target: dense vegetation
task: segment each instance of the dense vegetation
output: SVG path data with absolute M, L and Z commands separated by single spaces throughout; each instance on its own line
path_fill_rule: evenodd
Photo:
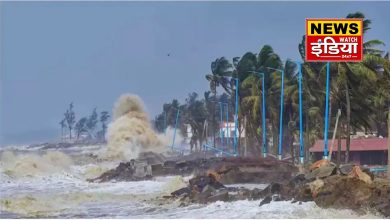
M 95 140 L 104 141 L 104 137 L 107 127 L 107 123 L 110 116 L 108 112 L 104 111 L 100 112 L 100 118 L 95 107 L 91 114 L 87 117 L 81 117 L 76 123 L 76 116 L 73 103 L 70 103 L 68 108 L 64 114 L 64 118 L 60 121 L 61 131 L 61 139 L 65 139 L 66 132 L 68 135 L 69 141 L 73 139 L 78 141 L 82 135 L 84 140 Z M 97 131 L 99 120 L 101 125 L 101 129 Z
M 209 136 L 214 136 L 218 129 L 219 108 L 218 101 L 230 102 L 230 110 L 233 110 L 235 89 L 231 77 L 239 78 L 239 111 L 238 120 L 240 129 L 245 127 L 248 150 L 255 154 L 259 154 L 262 146 L 261 131 L 261 78 L 252 72 L 261 72 L 265 74 L 265 86 L 267 110 L 266 119 L 270 152 L 276 154 L 278 140 L 281 77 L 279 72 L 271 69 L 284 69 L 285 73 L 284 86 L 284 95 L 283 146 L 284 152 L 293 152 L 293 142 L 297 140 L 299 129 L 297 72 L 297 64 L 290 60 L 283 61 L 270 45 L 264 45 L 258 53 L 248 52 L 240 57 L 235 57 L 230 61 L 224 57 L 218 58 L 211 63 L 211 72 L 205 76 L 210 85 L 210 91 L 206 91 L 203 97 L 191 92 L 183 105 L 177 100 L 164 104 L 162 113 L 155 118 L 154 123 L 157 130 L 161 131 L 165 129 L 164 117 L 166 113 L 166 126 L 173 126 L 175 122 L 175 116 L 177 109 L 181 109 L 180 126 L 184 132 L 184 124 L 188 124 L 192 127 L 194 141 L 203 144 L 205 137 L 204 124 L 207 120 L 210 129 Z M 377 132 L 376 136 L 388 136 L 386 120 L 390 104 L 390 68 L 389 53 L 380 50 L 380 46 L 385 44 L 380 40 L 372 40 L 364 42 L 364 61 L 358 63 L 342 62 L 332 62 L 330 68 L 331 73 L 330 104 L 329 108 L 330 128 L 334 127 L 337 110 L 341 109 L 340 126 L 339 132 L 341 136 L 347 139 L 347 149 L 349 149 L 350 134 L 356 131 Z M 297 46 L 302 59 L 303 88 L 304 132 L 305 146 L 311 146 L 316 140 L 323 138 L 323 132 L 325 101 L 325 86 L 326 64 L 322 63 L 304 62 L 305 52 L 305 35 Z M 370 30 L 371 21 L 365 18 L 361 12 L 348 14 L 347 18 L 364 18 L 364 33 Z M 220 95 L 217 94 L 217 88 L 221 88 L 224 92 Z M 242 151 L 242 146 L 241 139 L 238 150 Z M 232 113 L 229 120 L 233 121 Z M 348 152 L 345 158 L 348 162 Z

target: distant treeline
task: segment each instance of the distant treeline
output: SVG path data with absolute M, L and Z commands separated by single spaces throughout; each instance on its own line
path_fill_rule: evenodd
M 78 140 L 82 137 L 88 140 L 103 140 L 107 129 L 107 122 L 110 116 L 108 111 L 104 111 L 100 112 L 100 116 L 97 112 L 97 108 L 94 108 L 92 112 L 89 116 L 81 117 L 77 122 L 73 103 L 72 101 L 67 109 L 64 114 L 64 118 L 60 121 L 61 131 L 61 138 L 65 140 L 67 135 L 70 141 L 73 139 Z M 98 125 L 100 121 L 100 126 Z

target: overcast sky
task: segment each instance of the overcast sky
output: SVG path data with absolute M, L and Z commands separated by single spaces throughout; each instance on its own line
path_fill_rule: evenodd
M 0 43 L 0 145 L 26 143 L 58 138 L 60 131 L 59 123 L 68 104 L 73 100 L 78 118 L 88 114 L 96 107 L 100 110 L 111 110 L 114 102 L 123 93 L 136 93 L 143 99 L 152 118 L 162 110 L 162 104 L 176 98 L 183 102 L 188 93 L 195 91 L 203 96 L 203 92 L 209 88 L 204 76 L 210 72 L 210 62 L 222 56 L 229 58 L 240 56 L 249 51 L 257 53 L 264 44 L 270 44 L 282 58 L 300 59 L 297 47 L 305 30 L 305 18 L 322 18 L 345 17 L 349 12 L 362 11 L 372 22 L 372 30 L 364 36 L 365 40 L 379 38 L 388 43 L 383 49 L 390 52 L 390 29 L 389 20 L 390 2 L 331 2 L 325 3 L 315 2 L 66 2 L 1 2 L 0 25 L 1 34 Z

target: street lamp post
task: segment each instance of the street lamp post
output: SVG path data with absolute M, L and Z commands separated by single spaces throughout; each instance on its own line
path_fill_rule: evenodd
M 262 75 L 262 119 L 263 137 L 263 157 L 265 158 L 267 155 L 267 146 L 266 129 L 266 110 L 265 106 L 266 104 L 265 95 L 266 91 L 265 86 L 265 77 L 263 73 Z
M 235 149 L 235 155 L 238 156 L 238 144 L 237 140 L 238 124 L 238 102 L 239 96 L 238 98 L 239 83 L 239 79 L 237 78 L 235 78 L 236 84 L 236 88 L 235 93 L 236 97 L 235 102 L 235 137 L 234 135 L 235 141 L 234 147 Z
M 284 98 L 284 70 L 272 68 L 268 67 L 268 69 L 273 69 L 271 70 L 279 71 L 281 74 L 281 90 L 280 107 L 280 115 L 279 136 L 278 154 L 278 159 L 281 160 L 282 158 L 282 146 L 283 128 L 283 116 Z
M 228 116 L 229 112 L 228 114 L 229 109 L 229 105 L 228 103 L 224 103 L 226 104 L 226 132 L 227 130 L 226 135 L 226 144 L 227 148 L 229 144 L 229 114 Z
M 298 78 L 299 96 L 299 126 L 300 134 L 299 132 L 300 148 L 300 163 L 303 164 L 304 164 L 304 150 L 303 131 L 303 126 L 302 119 L 303 121 L 302 112 L 302 64 L 298 62 L 297 61 L 298 69 Z
M 330 62 L 327 62 L 326 67 L 326 91 L 325 110 L 325 115 L 324 136 L 324 159 L 328 159 L 328 125 L 329 119 L 328 121 L 329 111 L 329 106 L 328 108 L 329 102 L 329 86 L 330 76 Z

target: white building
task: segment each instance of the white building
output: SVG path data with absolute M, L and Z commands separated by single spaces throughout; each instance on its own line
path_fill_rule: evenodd
M 235 123 L 233 122 L 227 122 L 229 123 L 224 122 L 220 124 L 220 132 L 222 132 L 224 138 L 234 138 L 234 133 L 236 128 L 235 127 Z M 242 129 L 241 137 L 245 137 L 245 129 Z M 239 133 L 240 132 L 237 132 L 237 138 Z

